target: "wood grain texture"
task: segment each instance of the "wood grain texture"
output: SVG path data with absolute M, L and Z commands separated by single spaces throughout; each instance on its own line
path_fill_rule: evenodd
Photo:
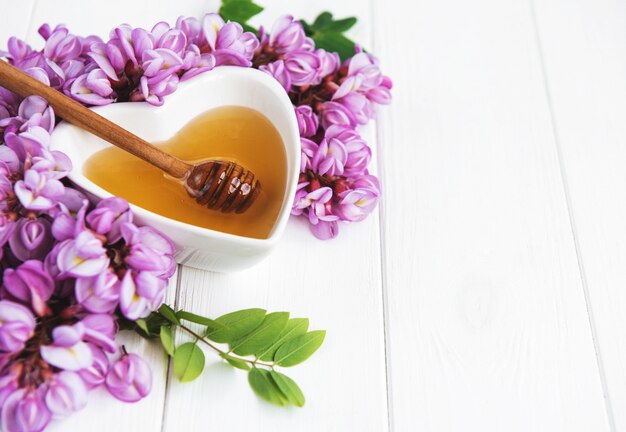
M 14 2 L 7 0 L 0 0 L 0 17 L 2 17 L 2 24 L 0 27 L 0 50 L 7 50 L 8 39 L 13 36 L 24 39 L 29 31 L 29 26 L 31 21 L 31 17 L 36 0 L 24 0 L 17 9 Z
M 267 9 L 253 24 L 268 24 L 285 12 L 309 19 L 326 9 L 338 16 L 357 15 L 360 20 L 351 35 L 379 57 L 384 71 L 395 80 L 393 106 L 382 109 L 379 125 L 363 131 L 368 140 L 379 145 L 379 164 L 385 190 L 381 214 L 342 230 L 339 239 L 328 243 L 314 239 L 303 222 L 292 220 L 276 252 L 259 266 L 238 274 L 224 275 L 183 268 L 171 283 L 167 302 L 213 317 L 250 306 L 311 318 L 311 329 L 328 329 L 327 340 L 317 354 L 304 364 L 284 371 L 300 384 L 308 400 L 305 408 L 278 409 L 255 398 L 243 372 L 228 367 L 206 350 L 208 368 L 195 383 L 180 384 L 170 373 L 160 347 L 126 335 L 123 340 L 129 350 L 143 354 L 153 366 L 154 387 L 150 397 L 137 404 L 123 404 L 101 390 L 91 394 L 87 409 L 51 426 L 50 431 L 109 430 L 171 431 L 215 429 L 273 431 L 387 431 L 389 421 L 394 431 L 626 431 L 626 347 L 625 296 L 626 197 L 626 101 L 626 4 L 617 0 L 479 0 L 475 2 L 423 0 L 401 4 L 375 0 L 299 2 L 259 0 Z M 37 48 L 43 44 L 36 32 L 40 23 L 66 23 L 74 33 L 106 35 L 120 21 L 147 28 L 161 19 L 173 23 L 178 15 L 198 16 L 217 8 L 218 1 L 116 0 L 86 3 L 78 0 L 0 1 L 0 50 L 10 35 L 25 36 Z M 387 411 L 387 379 L 391 412 Z
M 600 359 L 606 379 L 608 401 L 614 421 L 614 430 L 622 431 L 626 430 L 626 352 L 626 241 L 626 80 L 626 3 L 617 0 L 591 1 L 574 1 L 544 0 L 534 2 L 541 44 L 554 116 L 581 262 L 583 266 Z
M 385 431 L 387 427 L 385 378 L 380 286 L 380 268 L 378 264 L 378 234 L 376 218 L 372 218 L 358 227 L 344 230 L 342 242 L 322 244 L 308 234 L 304 225 L 292 220 L 282 241 L 273 255 L 261 264 L 245 272 L 228 275 L 210 273 L 188 268 L 183 269 L 177 307 L 214 317 L 235 310 L 251 307 L 262 307 L 270 311 L 290 311 L 293 317 L 310 317 L 311 329 L 327 329 L 327 337 L 321 349 L 306 363 L 282 371 L 294 378 L 304 391 L 307 400 L 305 408 L 277 408 L 258 399 L 249 388 L 246 373 L 227 366 L 210 351 L 206 351 L 208 368 L 195 382 L 182 384 L 172 378 L 167 400 L 164 431 L 177 431 L 202 426 L 218 429 L 272 431 Z M 321 261 L 314 258 L 323 254 L 325 258 Z
M 609 431 L 600 380 L 566 204 L 529 2 L 484 0 L 476 2 L 422 0 L 398 14 L 384 2 L 375 2 L 375 50 L 386 70 L 395 80 L 394 101 L 379 123 L 385 185 L 383 226 L 385 242 L 384 260 L 393 429 L 399 431 Z M 397 45 L 410 40 L 410 49 L 402 56 Z

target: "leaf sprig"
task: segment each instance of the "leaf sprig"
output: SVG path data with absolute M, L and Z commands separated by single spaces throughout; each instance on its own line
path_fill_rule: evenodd
M 220 316 L 215 320 L 182 310 L 176 311 L 166 305 L 162 305 L 158 311 L 146 318 L 131 322 L 122 322 L 123 328 L 132 328 L 146 338 L 159 338 L 166 353 L 173 358 L 173 373 L 182 382 L 192 381 L 200 375 L 205 365 L 205 355 L 199 344 L 212 349 L 227 363 L 235 368 L 247 371 L 249 384 L 257 395 L 268 402 L 281 406 L 292 404 L 301 408 L 305 402 L 303 393 L 297 384 L 286 375 L 276 370 L 277 367 L 290 367 L 301 363 L 309 358 L 322 344 L 325 337 L 325 331 L 321 330 L 308 331 L 310 321 L 305 318 L 290 318 L 288 311 L 268 313 L 263 309 L 246 309 Z M 192 337 L 193 341 L 175 345 L 174 330 L 179 329 Z M 228 349 L 221 349 L 215 344 L 226 344 Z M 192 330 L 187 322 L 195 324 Z
M 351 17 L 335 20 L 330 12 L 325 11 L 318 16 L 311 25 L 303 20 L 301 20 L 305 33 L 313 39 L 317 48 L 322 48 L 328 51 L 338 53 L 342 61 L 355 55 L 355 43 L 343 34 L 357 23 L 357 17 Z
M 342 61 L 355 55 L 355 43 L 343 34 L 355 25 L 357 21 L 357 17 L 349 17 L 341 19 L 335 19 L 331 13 L 326 11 L 318 15 L 314 21 L 310 24 L 303 20 L 300 20 L 306 35 L 312 38 L 317 48 L 322 48 L 328 51 L 338 53 Z M 251 18 L 262 12 L 265 9 L 251 0 L 222 0 L 219 13 L 225 21 L 234 21 L 240 23 L 245 31 L 251 31 L 258 35 L 258 30 L 250 25 L 248 22 Z

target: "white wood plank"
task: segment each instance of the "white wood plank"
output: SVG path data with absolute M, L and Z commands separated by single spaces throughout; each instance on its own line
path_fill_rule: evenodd
M 535 2 L 538 27 L 561 154 L 580 256 L 583 266 L 598 351 L 605 376 L 610 409 L 614 424 L 614 430 L 626 431 L 626 412 L 623 408 L 626 401 L 626 289 L 626 191 L 626 57 L 623 50 L 626 45 L 626 3 L 618 0 L 586 1 L 570 1 L 549 0 Z
M 181 384 L 172 379 L 169 389 L 164 427 L 165 431 L 176 431 L 207 424 L 216 429 L 275 431 L 387 431 L 386 391 L 380 270 L 380 251 L 378 218 L 373 214 L 368 220 L 355 226 L 343 227 L 338 240 L 322 242 L 312 237 L 304 223 L 292 220 L 276 252 L 261 264 L 245 272 L 228 275 L 216 274 L 183 268 L 178 303 L 179 307 L 216 317 L 224 313 L 248 307 L 262 307 L 272 311 L 287 310 L 294 316 L 310 317 L 312 329 L 327 329 L 327 338 L 320 351 L 306 363 L 284 371 L 300 384 L 308 400 L 304 409 L 274 407 L 258 399 L 250 390 L 245 372 L 232 369 L 220 362 L 212 352 L 206 350 L 208 367 L 196 382 Z M 286 13 L 310 19 L 323 10 L 330 9 L 338 16 L 357 14 L 360 22 L 351 34 L 366 45 L 370 43 L 369 9 L 360 2 L 351 1 L 333 4 L 327 0 L 314 3 L 266 2 L 267 10 L 254 21 L 271 25 L 276 16 Z M 363 131 L 367 139 L 374 143 L 374 128 Z
M 211 351 L 207 351 L 207 369 L 195 382 L 180 384 L 173 377 L 170 381 L 164 431 L 184 430 L 206 424 L 215 429 L 274 431 L 385 431 L 387 426 L 384 358 L 382 323 L 377 219 L 371 218 L 360 226 L 345 230 L 338 241 L 323 243 L 311 237 L 302 223 L 290 223 L 283 241 L 273 255 L 261 264 L 245 272 L 227 275 L 183 268 L 177 306 L 213 317 L 232 311 L 249 307 L 262 307 L 272 311 L 290 311 L 294 317 L 309 317 L 312 329 L 327 329 L 327 337 L 320 351 L 305 363 L 284 371 L 303 388 L 307 401 L 305 408 L 278 408 L 259 400 L 249 388 L 246 373 L 226 366 Z
M 374 50 L 395 82 L 394 105 L 384 112 L 379 126 L 384 184 L 385 287 L 387 296 L 392 425 L 394 430 L 445 431 L 607 431 L 609 427 L 560 172 L 529 3 L 510 0 L 455 1 L 423 0 L 402 5 L 402 14 L 385 2 L 374 3 Z
M 7 40 L 12 36 L 24 39 L 27 33 L 35 0 L 27 0 L 20 2 L 19 7 L 14 1 L 6 0 L 0 0 L 0 16 L 2 20 L 2 24 L 0 27 L 0 50 L 7 50 Z

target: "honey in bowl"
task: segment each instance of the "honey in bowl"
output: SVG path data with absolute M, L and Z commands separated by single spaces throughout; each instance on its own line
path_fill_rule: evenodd
M 169 140 L 158 144 L 164 151 L 191 163 L 210 159 L 228 159 L 240 164 L 252 171 L 261 183 L 261 193 L 253 204 L 243 213 L 224 213 L 199 205 L 185 190 L 180 181 L 167 176 L 159 169 L 116 147 L 110 147 L 93 154 L 84 164 L 84 175 L 93 182 L 112 194 L 121 197 L 142 208 L 175 220 L 210 229 L 247 237 L 263 239 L 268 238 L 276 222 L 283 202 L 287 176 L 287 165 L 285 149 L 279 133 L 269 120 L 256 110 L 237 106 L 227 106 L 210 110 L 194 118 Z

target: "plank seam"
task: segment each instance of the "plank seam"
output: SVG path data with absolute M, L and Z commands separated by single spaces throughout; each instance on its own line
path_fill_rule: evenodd
M 383 327 L 383 338 L 385 377 L 386 399 L 387 428 L 388 432 L 392 432 L 394 429 L 392 411 L 393 413 L 393 406 L 391 386 L 391 372 L 390 359 L 391 359 L 389 346 L 390 340 L 389 335 L 388 320 L 389 314 L 386 269 L 386 237 L 384 205 L 383 206 L 384 194 L 379 201 L 378 208 L 380 269 L 381 291 L 381 303 Z M 382 140 L 382 129 L 378 114 L 375 120 L 376 151 L 376 155 L 378 174 L 381 179 L 385 179 L 383 151 Z M 370 1 L 371 33 L 371 44 L 373 52 L 377 52 L 376 33 L 377 26 L 376 11 L 374 1 Z
M 563 157 L 562 146 L 558 130 L 548 75 L 543 46 L 541 40 L 535 4 L 535 0 L 529 0 L 531 16 L 535 41 L 538 51 L 543 85 L 546 96 L 550 119 L 557 157 L 558 167 L 565 198 L 571 233 L 575 251 L 583 293 L 595 354 L 606 413 L 610 431 L 615 432 L 616 428 L 607 380 L 597 336 L 597 331 L 590 298 L 587 280 L 574 217 L 568 179 Z
M 166 378 L 165 387 L 161 420 L 161 432 L 165 432 L 166 419 L 167 413 L 167 402 L 169 398 L 170 382 L 170 370 L 172 363 L 171 357 L 167 356 L 168 362 L 166 372 Z M 178 295 L 181 283 L 182 270 L 183 266 L 182 265 L 178 265 L 176 278 L 176 282 L 173 309 L 176 310 L 178 306 Z

